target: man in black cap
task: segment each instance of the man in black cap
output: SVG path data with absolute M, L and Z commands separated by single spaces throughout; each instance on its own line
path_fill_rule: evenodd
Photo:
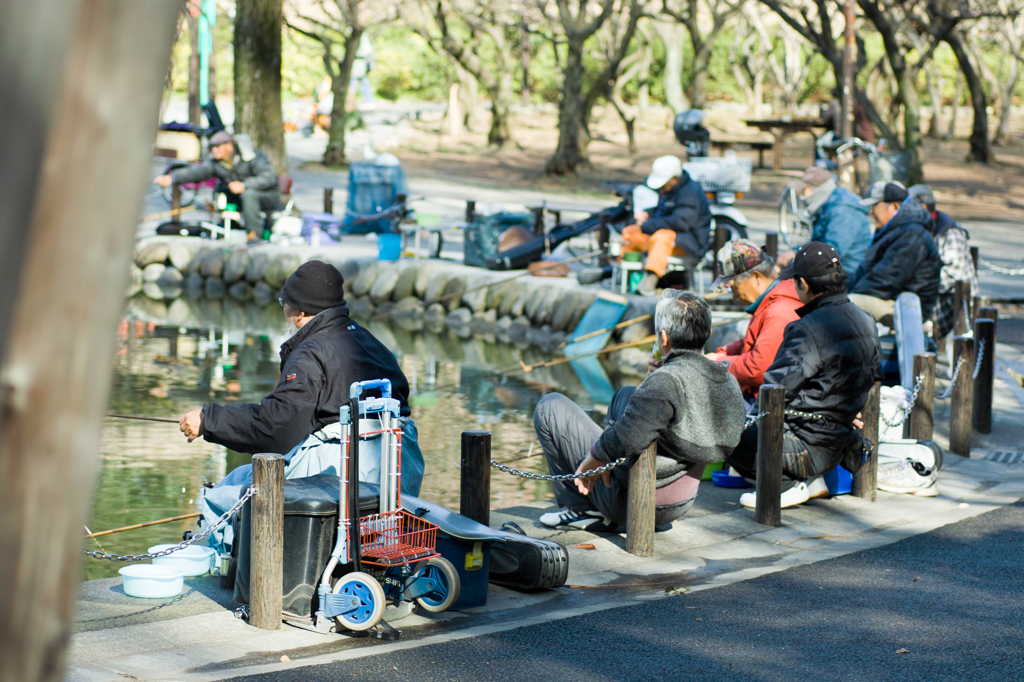
M 263 222 L 261 212 L 273 210 L 280 200 L 279 182 L 275 170 L 265 155 L 253 149 L 248 136 L 240 135 L 237 139 L 225 131 L 218 131 L 209 140 L 210 154 L 201 162 L 155 178 L 153 183 L 164 186 L 198 183 L 216 177 L 227 194 L 228 203 L 240 205 L 244 225 L 246 230 L 262 237 Z
M 409 385 L 392 352 L 368 331 L 350 319 L 344 297 L 342 274 L 332 265 L 313 260 L 302 265 L 288 278 L 280 295 L 289 329 L 294 331 L 281 347 L 281 375 L 275 388 L 258 404 L 219 405 L 211 402 L 182 416 L 180 428 L 190 442 L 199 437 L 242 453 L 280 453 L 286 460 L 285 478 L 295 478 L 325 473 L 340 473 L 340 407 L 348 403 L 351 383 L 388 378 L 392 387 L 392 397 L 400 401 L 402 434 L 401 493 L 418 495 L 424 466 L 408 401 Z M 204 491 L 203 508 L 207 522 L 214 520 L 237 500 L 240 490 L 251 481 L 251 468 L 248 464 L 233 471 L 214 488 Z M 214 538 L 225 544 L 230 544 L 230 532 L 226 539 Z M 369 391 L 368 396 L 379 395 L 379 391 Z
M 881 377 L 881 354 L 875 325 L 867 314 L 851 303 L 846 293 L 847 275 L 834 248 L 822 242 L 810 242 L 798 250 L 793 260 L 780 274 L 780 280 L 793 279 L 798 298 L 805 304 L 795 312 L 801 317 L 787 326 L 775 360 L 764 374 L 764 383 L 784 386 L 786 409 L 811 414 L 817 418 L 786 415 L 783 436 L 783 507 L 800 504 L 812 497 L 827 495 L 828 491 L 821 476 L 841 463 L 852 471 L 860 467 L 863 441 L 852 425 L 867 401 L 867 393 Z M 743 431 L 740 444 L 726 461 L 746 478 L 755 478 L 758 428 L 757 422 Z M 756 493 L 746 493 L 739 498 L 742 506 L 755 507 Z
M 929 229 L 931 217 L 916 201 L 908 201 L 908 192 L 901 183 L 880 181 L 873 184 L 861 203 L 870 209 L 870 215 L 876 227 L 876 231 L 862 263 L 849 279 L 850 300 L 867 312 L 876 320 L 892 326 L 890 319 L 894 312 L 896 298 L 902 293 L 909 292 L 918 295 L 923 319 L 928 320 L 937 300 L 942 261 Z

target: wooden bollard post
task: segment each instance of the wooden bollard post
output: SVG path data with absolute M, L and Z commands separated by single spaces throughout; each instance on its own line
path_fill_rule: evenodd
M 461 477 L 460 514 L 486 526 L 489 525 L 490 497 L 491 432 L 482 430 L 462 431 L 461 442 Z
M 991 319 L 998 322 L 998 308 L 990 305 L 991 300 L 987 297 L 979 297 L 979 305 L 976 309 L 975 319 Z
M 778 233 L 774 232 L 766 232 L 765 251 L 770 256 L 771 256 L 773 260 L 778 258 Z
M 283 577 L 283 508 L 284 458 L 276 454 L 257 454 L 252 459 L 253 485 L 257 488 L 251 499 L 250 578 L 250 626 L 273 631 L 281 628 L 282 619 Z
M 973 429 L 985 435 L 992 432 L 992 408 L 996 333 L 996 323 L 994 319 L 978 317 L 975 321 L 974 328 L 974 337 L 977 351 L 982 353 L 978 374 L 973 383 L 973 402 L 972 417 Z M 975 365 L 969 368 L 973 374 Z
M 768 414 L 758 421 L 758 447 L 756 461 L 756 499 L 754 520 L 758 523 L 775 527 L 781 526 L 782 458 L 785 389 L 781 386 L 770 384 L 764 384 L 759 391 L 759 414 Z
M 473 224 L 476 219 L 476 202 L 473 200 L 469 200 L 466 202 L 465 219 L 466 224 Z
M 952 389 L 950 415 L 950 450 L 956 454 L 966 457 L 970 456 L 972 428 L 973 394 L 973 373 L 975 358 L 975 338 L 957 335 L 954 340 L 954 365 L 962 358 L 963 364 L 957 380 Z
M 333 214 L 333 188 L 323 188 L 323 212 L 327 214 Z
M 716 226 L 714 234 L 714 250 L 712 255 L 714 263 L 714 276 L 717 278 L 723 274 L 719 271 L 717 255 L 728 240 L 729 234 L 729 230 L 722 226 Z
M 650 445 L 630 468 L 627 504 L 627 526 L 626 551 L 636 556 L 649 557 L 654 555 L 656 461 L 657 442 Z M 599 481 L 596 485 L 604 485 Z
M 181 196 L 181 186 L 175 182 L 172 186 L 172 192 L 171 207 L 172 213 L 170 222 L 175 223 L 180 222 Z
M 880 382 L 876 382 L 869 392 L 867 402 L 862 410 L 861 419 L 864 425 L 862 432 L 862 437 L 871 444 L 872 452 L 857 473 L 853 475 L 852 490 L 853 495 L 872 502 L 876 501 L 877 482 L 880 400 Z
M 545 209 L 542 207 L 533 207 L 531 211 L 534 217 L 534 222 L 533 229 L 535 236 L 544 236 L 544 213 Z
M 979 247 L 975 246 L 970 246 L 969 248 L 974 270 L 977 274 L 979 267 L 979 260 L 980 256 Z
M 971 297 L 971 293 L 970 282 L 959 280 L 954 284 L 954 324 L 953 333 L 958 336 L 966 334 L 971 327 L 970 311 Z
M 598 249 L 602 252 L 598 260 L 601 267 L 608 265 L 610 261 L 609 250 L 610 235 L 609 218 L 607 214 L 601 213 L 598 217 Z
M 931 440 L 933 436 L 934 422 L 935 377 L 936 357 L 934 353 L 922 353 L 914 355 L 913 374 L 915 384 L 919 375 L 923 377 L 920 390 L 905 430 L 906 437 L 919 440 Z

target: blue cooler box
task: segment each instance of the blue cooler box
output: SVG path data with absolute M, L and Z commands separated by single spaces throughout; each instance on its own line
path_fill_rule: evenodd
M 463 609 L 486 605 L 491 545 L 493 541 L 465 540 L 454 537 L 440 531 L 437 535 L 436 550 L 456 568 L 460 581 L 460 596 L 451 609 Z

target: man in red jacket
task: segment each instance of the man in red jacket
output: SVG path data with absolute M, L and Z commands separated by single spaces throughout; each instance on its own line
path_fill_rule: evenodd
M 784 330 L 789 323 L 798 319 L 797 310 L 802 304 L 791 280 L 783 281 L 775 279 L 773 259 L 752 242 L 740 239 L 726 244 L 717 254 L 721 275 L 714 285 L 728 287 L 736 301 L 748 304 L 747 313 L 752 315 L 745 337 L 706 355 L 712 360 L 728 362 L 728 370 L 737 380 L 746 398 L 750 400 L 756 396 L 763 381 L 764 373 L 771 365 L 782 342 Z

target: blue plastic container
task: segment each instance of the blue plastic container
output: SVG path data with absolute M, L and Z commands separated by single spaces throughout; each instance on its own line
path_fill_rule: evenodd
M 459 575 L 460 583 L 460 597 L 450 609 L 472 608 L 486 605 L 491 542 L 457 539 L 443 532 L 437 532 L 436 550 L 441 556 L 451 562 Z
M 378 237 L 378 259 L 384 261 L 397 261 L 401 255 L 402 234 L 380 234 Z
M 852 490 L 852 475 L 844 468 L 840 465 L 822 475 L 831 495 L 836 495 L 849 494 Z

